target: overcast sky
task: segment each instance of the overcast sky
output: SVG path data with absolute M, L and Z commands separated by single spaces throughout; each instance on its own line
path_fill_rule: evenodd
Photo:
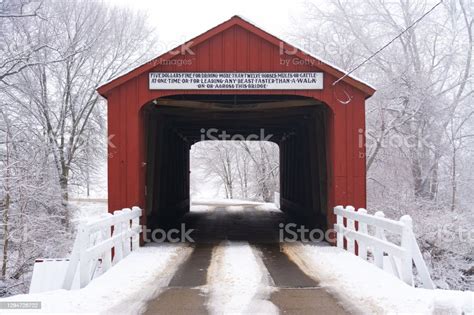
M 228 19 L 234 15 L 240 15 L 266 30 L 278 36 L 282 36 L 288 31 L 291 24 L 291 17 L 297 15 L 298 11 L 301 10 L 302 0 L 289 1 L 275 0 L 238 0 L 228 1 L 222 0 L 170 1 L 148 0 L 107 0 L 108 2 L 119 5 L 146 10 L 158 29 L 160 42 L 171 49 L 189 39 Z

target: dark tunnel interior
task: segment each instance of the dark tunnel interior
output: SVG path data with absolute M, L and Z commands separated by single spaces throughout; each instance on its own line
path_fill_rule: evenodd
M 194 95 L 186 94 L 157 99 L 145 106 L 143 112 L 145 125 L 147 166 L 146 191 L 147 225 L 152 229 L 159 227 L 164 228 L 175 226 L 190 209 L 190 147 L 201 140 L 211 140 L 205 132 L 211 128 L 226 132 L 229 136 L 244 137 L 255 134 L 260 135 L 263 129 L 265 135 L 271 135 L 270 140 L 278 145 L 280 154 L 280 204 L 281 210 L 296 221 L 303 223 L 307 226 L 326 229 L 327 193 L 327 118 L 330 112 L 326 105 L 311 98 L 289 95 Z

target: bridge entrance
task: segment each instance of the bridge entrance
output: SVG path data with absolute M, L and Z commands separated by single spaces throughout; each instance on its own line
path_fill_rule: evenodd
M 326 227 L 327 191 L 327 146 L 326 148 L 328 107 L 322 103 L 310 98 L 291 95 L 180 95 L 154 100 L 144 108 L 145 113 L 147 158 L 147 221 L 151 228 L 177 220 L 190 209 L 190 175 L 189 150 L 193 144 L 205 140 L 243 139 L 272 141 L 277 144 L 280 150 L 280 204 L 283 211 L 313 226 Z

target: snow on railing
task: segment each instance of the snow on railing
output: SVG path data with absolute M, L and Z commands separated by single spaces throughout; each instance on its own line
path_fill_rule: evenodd
M 374 262 L 377 267 L 391 272 L 396 276 L 408 284 L 414 286 L 413 275 L 413 263 L 414 263 L 423 284 L 424 288 L 431 289 L 435 288 L 413 232 L 413 225 L 411 217 L 407 215 L 402 216 L 399 221 L 392 220 L 385 218 L 383 212 L 378 212 L 373 215 L 369 215 L 366 209 L 361 208 L 357 211 L 351 206 L 338 206 L 334 208 L 334 212 L 337 216 L 337 221 L 334 227 L 337 233 L 337 247 L 344 248 L 344 238 L 346 241 L 346 249 L 351 253 L 356 254 L 356 243 L 358 247 L 357 253 L 360 258 L 367 260 L 369 252 L 373 256 Z M 385 235 L 385 231 L 399 236 L 400 244 L 388 240 Z
M 141 230 L 139 219 L 142 214 L 142 210 L 138 207 L 132 207 L 116 211 L 112 214 L 109 213 L 95 221 L 91 221 L 80 224 L 67 270 L 64 278 L 63 289 L 71 289 L 77 272 L 79 267 L 79 283 L 80 288 L 85 287 L 97 274 L 99 266 L 102 273 L 106 271 L 132 251 L 139 247 L 139 234 Z M 112 257 L 112 248 L 115 254 Z

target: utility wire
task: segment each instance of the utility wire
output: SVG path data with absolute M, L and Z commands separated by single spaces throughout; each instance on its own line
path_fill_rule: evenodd
M 444 1 L 440 0 L 440 1 L 411 24 L 404 30 L 399 34 L 383 46 L 370 56 L 357 66 L 332 83 L 333 86 L 358 69 L 373 58 L 375 56 L 399 38 L 405 33 L 412 28 L 419 22 L 429 14 Z

